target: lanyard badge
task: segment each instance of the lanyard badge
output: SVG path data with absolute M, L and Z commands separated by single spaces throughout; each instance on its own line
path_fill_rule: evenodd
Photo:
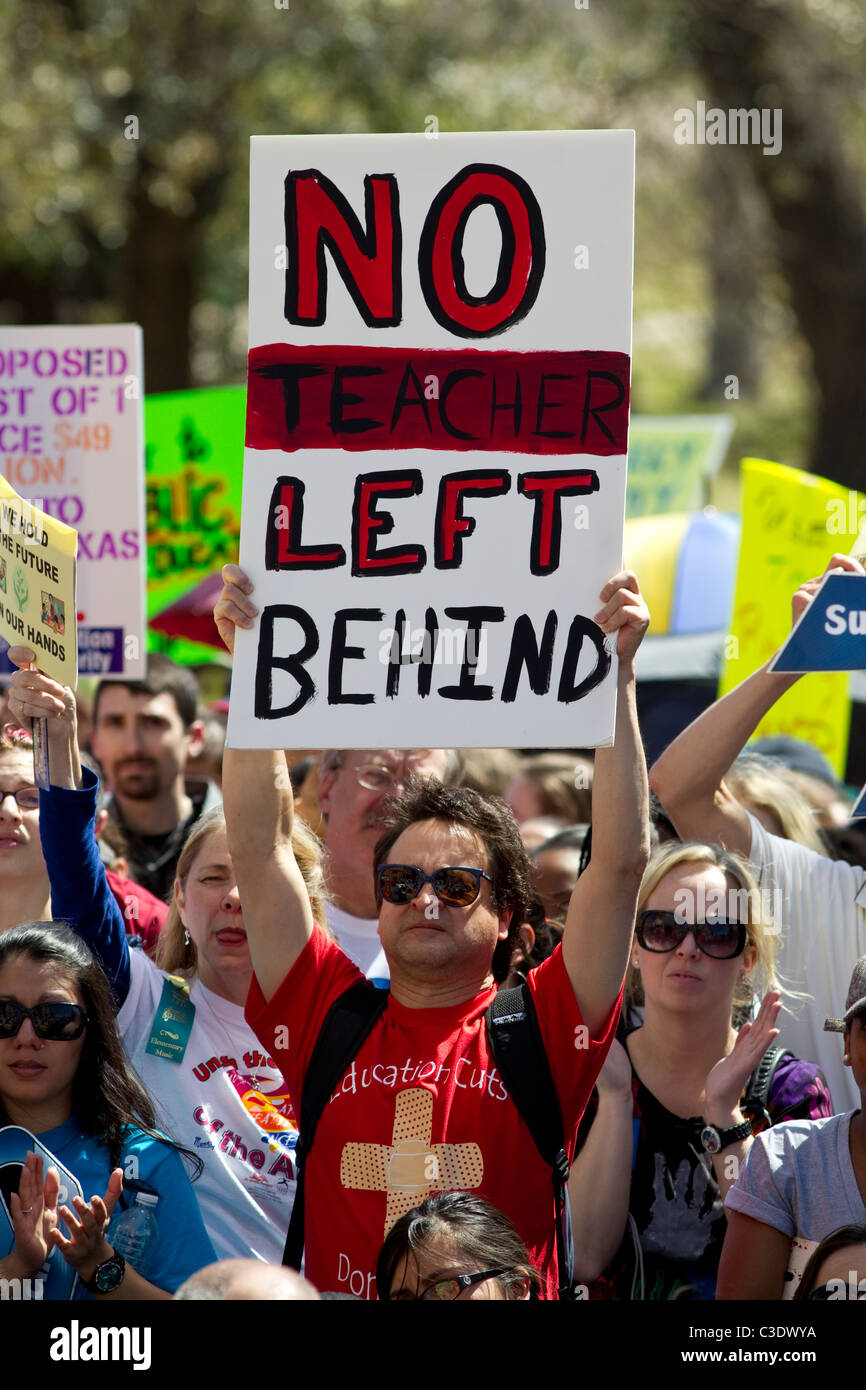
M 165 976 L 162 993 L 153 1021 L 151 1035 L 145 1050 L 149 1054 L 178 1064 L 183 1060 L 195 1015 L 196 1006 L 189 997 L 189 982 L 178 976 Z

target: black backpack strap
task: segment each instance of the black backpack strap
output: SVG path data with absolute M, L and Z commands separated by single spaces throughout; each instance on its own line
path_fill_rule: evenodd
M 770 1090 L 775 1073 L 782 1060 L 792 1055 L 790 1051 L 771 1045 L 766 1051 L 748 1081 L 741 1108 L 744 1114 L 751 1120 L 756 1130 L 759 1123 L 762 1129 L 770 1126 L 772 1122 L 767 1107 Z
M 286 1240 L 282 1263 L 300 1271 L 304 1248 L 305 1228 L 304 1215 L 306 1158 L 311 1150 L 319 1120 L 345 1070 L 357 1055 L 375 1023 L 385 1010 L 389 999 L 389 991 L 378 989 L 366 981 L 359 981 L 341 995 L 330 1008 L 318 1036 L 304 1079 L 301 1103 L 299 1138 L 295 1153 L 297 1188 Z
M 506 1088 L 528 1128 L 543 1160 L 551 1167 L 556 1217 L 555 1231 L 558 1271 L 558 1297 L 562 1300 L 574 1299 L 574 1259 L 568 1191 L 569 1160 L 565 1150 L 562 1114 L 531 993 L 524 983 L 520 987 L 500 991 L 486 1012 L 485 1021 L 490 1048 Z

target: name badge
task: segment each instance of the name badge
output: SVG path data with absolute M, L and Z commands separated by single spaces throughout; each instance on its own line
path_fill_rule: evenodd
M 196 1007 L 189 997 L 189 982 L 177 976 L 165 976 L 162 995 L 153 1021 L 151 1035 L 145 1051 L 150 1054 L 178 1064 L 183 1060 L 194 1019 Z

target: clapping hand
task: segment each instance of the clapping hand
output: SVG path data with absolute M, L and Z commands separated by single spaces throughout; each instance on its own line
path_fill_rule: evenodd
M 713 1067 L 707 1078 L 705 1116 L 709 1123 L 716 1125 L 727 1125 L 736 1111 L 746 1083 L 768 1047 L 779 1033 L 779 1029 L 774 1026 L 781 1008 L 779 991 L 771 991 L 764 998 L 755 1021 L 743 1023 L 733 1050 Z
M 52 1247 L 52 1235 L 58 1221 L 57 1204 L 60 1187 L 58 1170 L 50 1166 L 45 1177 L 43 1159 L 30 1151 L 22 1169 L 18 1193 L 11 1193 L 11 1211 L 15 1243 L 13 1256 L 24 1272 L 24 1277 L 30 1278 L 45 1264 Z
M 51 1235 L 52 1243 L 58 1248 L 68 1264 L 75 1268 L 85 1282 L 91 1277 L 100 1263 L 111 1257 L 113 1252 L 105 1239 L 105 1234 L 123 1187 L 122 1169 L 113 1169 L 104 1198 L 94 1196 L 88 1203 L 78 1196 L 73 1198 L 76 1216 L 67 1206 L 60 1207 L 60 1216 L 70 1232 L 68 1240 L 56 1226 Z

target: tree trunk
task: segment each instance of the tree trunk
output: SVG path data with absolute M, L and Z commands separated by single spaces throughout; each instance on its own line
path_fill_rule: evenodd
M 130 236 L 125 249 L 123 299 L 125 317 L 143 327 L 145 356 L 145 389 L 148 393 L 184 389 L 190 385 L 191 312 L 195 301 L 199 242 L 199 208 L 190 217 L 180 217 L 169 208 L 157 206 L 148 197 L 144 170 L 141 166 L 131 203 L 129 222 Z
M 767 202 L 777 230 L 777 249 L 801 332 L 810 347 L 819 397 L 810 467 L 846 486 L 863 486 L 866 479 L 862 456 L 866 419 L 866 221 L 857 179 L 845 163 L 839 131 L 828 113 L 819 80 L 808 68 L 809 21 L 778 4 L 743 6 L 741 0 L 706 0 L 698 6 L 690 0 L 687 10 L 692 53 L 708 86 L 707 107 L 782 109 L 782 151 L 766 155 L 760 145 L 745 145 L 741 152 Z M 704 157 L 710 160 L 716 151 L 710 148 Z
M 755 218 L 749 199 L 750 190 L 739 175 L 731 156 L 734 151 L 715 150 L 714 169 L 705 168 L 705 194 L 712 209 L 708 254 L 712 299 L 712 321 L 710 330 L 706 376 L 699 393 L 700 399 L 719 408 L 725 405 L 724 387 L 726 378 L 733 374 L 738 378 L 739 399 L 755 398 L 760 385 L 760 362 L 758 312 L 761 256 L 756 255 Z

